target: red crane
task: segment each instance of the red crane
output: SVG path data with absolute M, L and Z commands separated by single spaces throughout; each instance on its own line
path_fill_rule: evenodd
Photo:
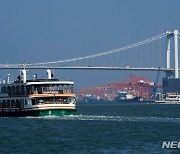
M 114 82 L 97 86 L 92 87 L 88 88 L 84 88 L 78 91 L 78 96 L 79 100 L 82 100 L 84 96 L 88 96 L 87 95 L 94 97 L 93 98 L 105 100 L 109 100 L 113 101 L 117 95 L 119 90 L 128 89 L 133 95 L 141 97 L 145 99 L 149 100 L 152 98 L 153 92 L 154 82 L 149 81 L 149 80 L 144 77 L 140 77 L 132 74 L 128 76 L 128 77 L 125 81 L 121 82 Z

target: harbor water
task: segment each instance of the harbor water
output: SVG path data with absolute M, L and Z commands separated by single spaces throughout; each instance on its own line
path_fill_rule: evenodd
M 163 141 L 180 141 L 180 105 L 176 104 L 164 104 L 142 103 L 135 103 L 85 103 L 77 104 L 77 114 L 72 116 L 67 116 L 57 117 L 53 116 L 41 117 L 6 118 L 0 118 L 0 153 L 68 153 L 83 153 L 81 154 L 90 153 L 132 153 L 176 153 L 180 152 L 179 149 L 163 149 L 162 146 Z

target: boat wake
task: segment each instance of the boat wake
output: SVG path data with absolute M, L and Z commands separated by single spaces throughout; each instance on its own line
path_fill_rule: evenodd
M 30 118 L 45 119 L 49 120 L 53 119 L 54 121 L 54 119 L 61 120 L 73 120 L 90 121 L 123 121 L 121 122 L 125 121 L 140 122 L 165 122 L 180 123 L 180 118 L 163 117 L 138 117 L 122 116 L 111 116 L 95 115 L 83 115 L 79 114 L 81 115 L 76 115 L 60 116 L 52 116 L 36 117 L 27 117 L 25 118 Z

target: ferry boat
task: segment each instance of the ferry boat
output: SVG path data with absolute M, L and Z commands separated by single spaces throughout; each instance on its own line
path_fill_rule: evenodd
M 6 116 L 4 117 L 15 116 L 44 116 L 53 115 L 57 116 L 64 115 L 71 115 L 75 113 L 76 111 L 76 97 L 73 90 L 74 82 L 72 81 L 61 81 L 57 79 L 52 78 L 52 75 L 51 70 L 47 69 L 47 75 L 48 75 L 47 79 L 37 79 L 37 75 L 35 75 L 33 80 L 27 80 L 27 73 L 25 69 L 23 69 L 17 79 L 18 80 L 12 81 L 10 80 L 9 75 L 7 81 L 3 80 L 0 84 L 0 116 Z
M 170 104 L 180 104 L 180 94 L 176 93 L 167 93 L 166 95 L 164 94 L 158 94 L 158 98 L 154 101 L 157 103 Z

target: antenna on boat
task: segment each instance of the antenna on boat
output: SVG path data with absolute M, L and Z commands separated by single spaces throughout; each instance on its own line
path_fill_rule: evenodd
M 53 66 L 53 73 L 51 73 L 51 77 L 54 78 L 55 70 Z
M 37 73 L 33 75 L 33 79 L 36 80 L 37 78 Z

